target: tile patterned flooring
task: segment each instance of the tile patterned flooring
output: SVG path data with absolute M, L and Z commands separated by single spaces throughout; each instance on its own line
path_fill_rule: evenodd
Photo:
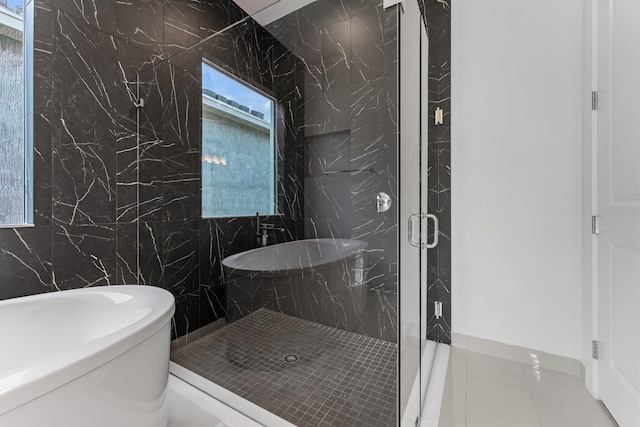
M 446 382 L 439 427 L 613 427 L 617 426 L 599 402 L 592 398 L 578 377 L 457 348 L 452 347 Z
M 173 352 L 171 356 L 172 361 L 246 399 L 300 427 L 323 426 L 379 426 L 390 427 L 396 425 L 396 344 L 348 332 L 267 310 L 261 309 L 237 321 Z M 286 362 L 284 357 L 294 353 L 299 359 L 295 362 Z

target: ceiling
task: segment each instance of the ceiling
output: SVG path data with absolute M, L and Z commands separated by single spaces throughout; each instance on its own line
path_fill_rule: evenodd
M 316 0 L 234 0 L 236 4 L 242 8 L 260 24 L 264 26 L 293 12 L 311 3 Z
M 281 0 L 234 0 L 237 5 L 244 9 L 247 14 L 252 15 L 261 10 L 269 6 L 279 2 Z

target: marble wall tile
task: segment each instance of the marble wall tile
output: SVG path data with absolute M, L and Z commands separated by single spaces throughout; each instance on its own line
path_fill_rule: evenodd
M 111 285 L 117 283 L 116 272 L 116 231 L 114 225 L 104 224 L 97 225 L 58 225 L 53 227 L 52 234 L 52 263 L 53 285 L 56 290 L 72 289 L 93 286 Z
M 228 69 L 234 76 L 246 82 L 253 83 L 253 76 L 258 68 L 257 48 L 256 44 L 254 26 L 254 20 L 248 20 L 232 28 L 227 31 L 231 41 L 231 47 L 229 52 Z
M 104 33 L 116 35 L 132 45 L 160 55 L 162 51 L 163 39 L 163 31 L 164 5 L 162 0 L 141 0 L 134 2 L 98 2 L 86 0 L 56 0 L 53 4 L 59 10 L 71 16 L 78 18 L 86 24 Z
M 116 224 L 116 276 L 115 283 L 120 284 L 137 284 L 139 280 L 138 267 L 138 224 Z
M 2 287 L 0 299 L 4 299 L 46 292 L 52 290 L 52 262 L 51 227 L 43 226 L 38 228 L 12 229 L 0 229 L 0 283 L 8 285 Z
M 375 307 L 375 309 L 370 309 L 366 311 L 361 321 L 361 330 L 354 331 L 368 336 L 377 337 L 387 341 L 394 342 L 397 340 L 398 328 L 397 321 L 398 317 L 397 306 L 397 295 L 395 291 L 368 293 L 368 307 Z
M 200 300 L 199 315 L 199 322 L 200 326 L 207 325 L 215 321 L 226 318 L 226 288 L 223 284 L 216 286 L 201 286 L 199 300 Z
M 58 223 L 70 224 L 114 223 L 116 210 L 116 153 L 114 149 L 118 115 L 113 103 L 118 95 L 117 78 L 113 72 L 116 56 L 115 49 L 109 37 L 102 33 L 91 31 L 89 27 L 58 11 L 54 14 L 53 37 L 53 88 L 52 92 L 53 116 L 53 171 L 53 217 Z
M 277 93 L 274 84 L 275 65 L 274 60 L 274 51 L 276 42 L 269 32 L 257 23 L 254 23 L 253 27 L 251 44 L 254 50 L 253 67 L 251 71 L 251 81 L 257 87 L 265 91 L 273 93 Z M 281 101 L 285 99 L 278 94 L 277 99 Z M 289 90 L 295 89 L 295 83 L 290 86 Z M 296 62 L 292 64 L 292 69 L 295 70 Z
M 164 231 L 162 222 L 152 222 L 140 221 L 138 235 L 139 279 L 140 283 L 160 287 L 164 286 L 165 257 L 164 244 Z
M 113 2 L 115 31 L 106 31 L 119 37 L 131 45 L 158 56 L 162 55 L 164 43 L 165 3 L 163 0 L 137 0 L 133 2 Z
M 321 72 L 321 82 L 323 90 L 333 89 L 348 86 L 352 83 L 351 74 L 353 54 L 352 47 L 352 35 L 353 27 L 350 21 L 346 20 L 332 25 L 321 30 L 321 54 L 316 64 L 320 63 L 319 68 Z
M 253 288 L 253 278 L 246 276 L 234 276 L 232 277 L 228 277 L 225 284 L 227 293 L 226 306 L 227 321 L 235 321 L 251 313 L 252 312 Z
M 367 211 L 368 193 L 380 188 L 394 188 L 396 132 L 397 12 L 381 12 L 379 0 L 319 0 L 267 28 L 273 38 L 250 22 L 208 42 L 199 50 L 181 50 L 246 15 L 228 0 L 144 0 L 131 4 L 98 4 L 82 0 L 36 1 L 36 98 L 34 104 L 36 159 L 36 228 L 23 235 L 29 246 L 41 245 L 40 262 L 32 258 L 26 271 L 11 259 L 22 243 L 14 237 L 0 233 L 1 263 L 7 263 L 9 277 L 28 277 L 35 269 L 42 276 L 51 270 L 49 284 L 60 289 L 90 285 L 125 283 L 138 276 L 139 282 L 171 288 L 179 298 L 173 336 L 181 335 L 219 317 L 220 302 L 231 289 L 220 285 L 219 253 L 234 253 L 257 247 L 251 218 L 224 222 L 199 221 L 199 121 L 187 119 L 185 112 L 199 106 L 199 100 L 180 90 L 198 85 L 194 59 L 206 58 L 273 94 L 281 104 L 282 146 L 279 154 L 281 218 L 268 218 L 288 229 L 286 233 L 271 236 L 277 242 L 305 237 L 339 237 L 368 239 L 371 262 L 367 269 L 366 299 L 354 297 L 355 288 L 325 294 L 333 304 L 330 315 L 338 319 L 341 305 L 354 307 L 352 315 L 336 321 L 368 335 L 395 341 L 396 297 L 395 216 L 376 216 Z M 433 67 L 429 74 L 437 83 L 430 108 L 446 105 L 450 83 L 446 46 L 450 25 L 449 2 L 427 1 Z M 437 129 L 433 150 L 439 184 L 448 192 L 450 165 L 448 127 Z M 287 285 L 310 291 L 292 299 L 293 306 L 315 319 L 321 317 L 309 301 L 324 297 L 311 286 Z M 433 275 L 443 284 L 437 298 L 444 298 L 451 281 L 444 244 Z M 347 161 L 358 170 L 380 168 L 381 174 L 358 173 L 333 180 L 319 174 L 324 166 L 335 172 Z M 147 101 L 145 109 L 133 110 L 132 76 L 142 68 L 140 91 Z M 139 219 L 138 271 L 134 271 L 131 234 Z M 319 204 L 303 203 L 307 184 L 317 189 Z M 138 112 L 142 117 L 137 154 L 132 131 Z M 434 197 L 433 204 L 446 216 L 447 196 Z M 249 285 L 248 306 L 255 305 L 257 286 Z M 135 204 L 131 188 L 138 187 L 140 200 Z M 2 288 L 0 298 L 17 294 Z M 180 83 L 173 92 L 164 90 L 176 81 Z M 332 143 L 344 156 L 328 151 Z M 32 289 L 48 289 L 45 280 Z M 312 167 L 304 149 L 315 157 Z M 450 238 L 446 219 L 442 231 Z M 440 328 L 446 340 L 448 325 Z M 451 313 L 445 303 L 446 322 Z
M 350 21 L 351 33 L 350 77 L 352 85 L 365 81 L 374 80 L 383 76 L 384 72 L 385 54 L 384 50 L 385 42 L 384 38 L 385 18 L 386 13 L 382 7 L 380 6 L 354 16 Z
M 139 74 L 139 96 L 145 100 L 145 108 L 138 110 L 139 120 L 138 174 L 138 217 L 144 221 L 161 221 L 163 217 L 163 177 L 164 131 L 163 121 L 165 93 L 164 76 L 168 73 L 169 62 L 164 61 L 157 66 L 146 69 Z
M 164 273 L 164 281 L 163 287 L 172 292 L 175 296 L 198 292 L 200 284 L 199 281 L 199 263 L 200 259 L 199 252 L 199 226 L 197 220 L 187 221 L 163 222 L 164 242 L 163 240 L 164 263 L 163 267 Z
M 164 5 L 164 52 L 170 56 L 180 52 L 194 45 L 200 41 L 201 33 L 200 26 L 201 6 L 199 1 L 183 0 L 165 0 Z
M 192 49 L 172 52 L 171 58 L 139 73 L 141 96 L 148 101 L 144 109 L 140 110 L 139 185 L 139 217 L 145 221 L 140 240 L 140 248 L 152 246 L 157 237 L 165 242 L 160 258 L 154 250 L 139 256 L 142 280 L 161 280 L 164 287 L 177 294 L 194 292 L 196 284 L 204 289 L 215 289 L 217 295 L 228 297 L 225 309 L 230 320 L 244 314 L 244 307 L 251 308 L 253 291 L 250 286 L 247 299 L 235 292 L 234 281 L 226 283 L 221 263 L 223 257 L 257 247 L 256 225 L 253 217 L 235 218 L 200 219 L 200 140 L 201 66 L 203 58 L 223 68 L 228 72 L 270 94 L 278 101 L 278 209 L 283 216 L 261 218 L 287 230 L 270 232 L 269 243 L 284 242 L 298 238 L 298 219 L 293 215 L 301 215 L 302 179 L 297 177 L 296 161 L 303 158 L 303 145 L 297 144 L 294 105 L 300 95 L 296 88 L 296 73 L 289 71 L 275 77 L 274 40 L 265 30 L 258 30 L 253 21 L 249 20 L 212 38 Z M 175 232 L 176 227 L 188 223 L 198 227 L 192 230 L 194 241 L 181 241 L 185 236 Z M 211 322 L 220 309 L 210 310 L 204 300 L 200 303 L 201 321 Z M 182 277 L 184 264 L 173 264 L 183 256 L 194 274 Z M 232 7 L 227 13 L 229 19 L 243 19 L 245 15 Z M 298 67 L 299 61 L 294 56 L 282 54 L 289 66 Z M 197 241 L 197 258 L 180 252 L 187 247 L 193 249 Z M 178 247 L 178 255 L 173 257 L 167 247 Z M 204 2 L 199 7 L 227 7 Z M 173 268 L 178 268 L 179 274 L 173 275 Z M 165 243 L 172 237 L 171 246 Z
M 194 292 L 178 296 L 175 298 L 176 311 L 172 321 L 171 330 L 171 340 L 185 335 L 199 328 L 200 320 L 200 294 L 198 290 Z
M 51 137 L 52 107 L 52 73 L 51 75 L 53 46 L 52 31 L 53 17 L 51 5 L 41 1 L 36 1 L 34 9 L 34 20 L 38 23 L 34 30 L 34 68 L 33 127 L 34 133 L 33 137 L 34 149 L 33 156 L 34 178 L 34 223 L 39 226 L 51 225 L 52 207 L 51 179 L 52 175 L 51 163 L 52 153 Z
M 200 38 L 203 39 L 212 35 L 220 31 L 229 25 L 230 21 L 229 13 L 238 13 L 236 12 L 230 12 L 230 0 L 201 0 L 201 16 L 199 24 L 200 28 Z
M 200 284 L 204 286 L 214 287 L 223 285 L 225 281 L 223 274 L 222 260 L 229 255 L 228 248 L 228 224 L 229 220 L 226 218 L 220 218 L 216 219 L 205 219 L 200 222 L 200 229 L 199 233 L 200 245 Z
M 384 12 L 381 2 L 362 0 L 321 0 L 269 25 L 268 29 L 303 61 L 304 119 L 301 125 L 305 157 L 301 166 L 304 171 L 304 220 L 301 224 L 306 238 L 345 238 L 366 240 L 368 244 L 368 265 L 361 299 L 356 297 L 358 289 L 335 287 L 325 281 L 326 289 L 321 296 L 323 300 L 322 322 L 395 341 L 395 321 L 379 314 L 392 312 L 397 295 L 396 228 L 397 215 L 395 208 L 385 214 L 377 214 L 373 208 L 373 198 L 380 190 L 395 196 L 397 166 L 397 41 L 397 12 L 393 9 Z M 373 319 L 372 328 L 363 326 L 364 319 Z
M 228 253 L 231 255 L 255 248 L 257 247 L 258 243 L 256 233 L 256 226 L 253 217 L 234 217 L 228 219 L 228 227 L 227 231 L 228 241 Z

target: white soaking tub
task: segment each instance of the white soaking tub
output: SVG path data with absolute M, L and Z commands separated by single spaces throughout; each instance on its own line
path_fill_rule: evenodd
M 367 243 L 359 240 L 322 238 L 324 239 L 308 239 L 267 246 L 239 253 L 228 257 L 223 260 L 223 266 L 229 269 L 232 273 L 252 275 L 258 274 L 263 275 L 300 274 L 342 262 L 351 257 L 361 254 L 367 247 Z
M 358 240 L 322 238 L 301 240 L 268 246 L 239 253 L 223 259 L 227 289 L 227 320 L 233 322 L 261 308 L 265 308 L 318 323 L 350 331 L 359 330 L 359 321 L 367 309 L 368 290 L 365 284 L 367 268 L 367 242 Z M 329 302 L 321 308 L 320 303 Z
M 174 298 L 170 293 L 160 288 L 134 285 L 101 287 L 64 291 L 0 301 L 0 427 L 23 427 L 56 426 L 65 427 L 166 427 L 167 394 L 170 336 L 170 321 L 175 309 Z

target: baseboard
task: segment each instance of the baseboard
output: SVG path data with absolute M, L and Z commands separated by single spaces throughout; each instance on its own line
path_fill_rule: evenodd
M 468 350 L 500 358 L 543 368 L 579 377 L 584 381 L 585 377 L 585 366 L 578 360 L 563 356 L 556 355 L 537 350 L 521 347 L 487 339 L 480 338 L 457 333 L 452 333 L 452 347 L 462 348 Z
M 225 318 L 222 318 L 187 334 L 183 336 L 177 338 L 171 341 L 170 347 L 170 351 L 174 351 L 188 344 L 225 326 L 227 322 Z

